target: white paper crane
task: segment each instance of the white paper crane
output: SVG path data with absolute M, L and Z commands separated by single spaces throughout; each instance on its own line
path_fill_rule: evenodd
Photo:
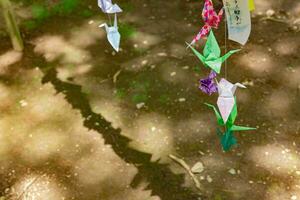
M 107 38 L 112 47 L 118 52 L 119 50 L 120 40 L 121 36 L 119 32 L 118 33 L 117 16 L 115 13 L 114 24 L 114 25 L 110 27 L 105 23 L 102 24 L 98 27 L 105 27 L 106 32 L 107 34 Z
M 219 96 L 217 102 L 218 107 L 222 117 L 222 118 L 225 124 L 226 123 L 231 112 L 234 106 L 235 102 L 234 94 L 237 88 L 238 87 L 242 88 L 246 88 L 245 86 L 239 83 L 233 84 L 228 81 L 227 80 L 222 78 L 220 82 L 218 84 L 218 90 Z
M 122 10 L 117 4 L 113 4 L 111 0 L 98 0 L 98 5 L 104 13 L 106 13 L 110 14 L 122 12 Z

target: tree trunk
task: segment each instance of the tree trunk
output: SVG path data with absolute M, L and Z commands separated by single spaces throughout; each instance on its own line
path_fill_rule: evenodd
M 12 43 L 14 49 L 18 51 L 22 51 L 24 47 L 22 38 L 17 24 L 15 18 L 13 10 L 11 4 L 9 0 L 0 0 L 0 2 L 2 9 L 8 32 L 10 36 Z

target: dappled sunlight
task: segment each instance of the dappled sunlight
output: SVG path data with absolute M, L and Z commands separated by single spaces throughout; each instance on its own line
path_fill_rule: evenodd
M 72 34 L 71 35 L 68 41 L 71 44 L 78 47 L 83 48 L 89 47 L 89 46 L 97 44 L 97 43 L 99 40 L 100 39 L 106 39 L 106 34 L 104 30 L 98 27 L 100 24 L 104 23 L 104 21 L 95 19 L 90 19 L 87 21 L 83 22 L 81 26 L 74 28 L 70 34 Z
M 71 65 L 65 65 L 59 66 L 58 70 L 57 68 L 58 73 L 58 77 L 59 79 L 65 81 L 69 79 L 67 78 L 77 77 L 85 74 L 89 72 L 93 67 L 91 64 L 81 64 L 79 65 L 75 65 L 77 66 Z
M 274 43 L 274 47 L 277 52 L 281 55 L 283 56 L 298 55 L 300 48 L 300 38 L 296 36 L 297 37 L 289 37 L 283 38 L 279 40 L 276 41 L 276 43 Z
M 62 185 L 59 183 L 54 175 L 40 174 L 29 174 L 31 175 L 26 175 L 16 182 L 12 187 L 10 196 L 12 196 L 14 200 L 15 199 L 26 200 L 60 200 L 67 199 L 67 194 L 63 189 Z
M 169 120 L 165 117 L 161 115 L 153 113 L 149 113 L 151 114 L 146 114 L 142 115 L 136 120 L 134 124 L 135 125 L 132 129 L 124 131 L 129 133 L 131 138 L 135 140 L 130 145 L 142 151 L 148 152 L 152 154 L 152 160 L 162 159 L 162 162 L 166 160 L 168 155 L 172 152 L 173 148 L 173 135 L 172 137 L 173 130 L 172 125 Z
M 1 55 L 0 56 L 0 74 L 4 74 L 6 73 L 8 69 L 7 67 L 20 61 L 22 58 L 23 53 L 18 51 L 10 50 L 12 51 L 7 51 L 7 52 Z
M 67 136 L 68 135 L 64 134 L 64 131 L 60 131 L 55 128 L 51 129 L 50 127 L 46 126 L 47 127 L 43 127 L 37 128 L 33 130 L 28 130 L 31 132 L 30 133 L 23 141 L 22 149 L 20 149 L 20 152 L 22 160 L 33 165 L 43 163 L 41 162 L 46 162 L 50 157 L 55 155 L 58 153 L 59 149 L 65 145 L 65 141 L 68 140 Z
M 92 185 L 97 185 L 105 183 L 109 180 L 112 188 L 114 184 L 117 187 L 121 187 L 126 188 L 126 186 L 130 184 L 130 182 L 133 178 L 136 172 L 136 170 L 119 159 L 113 152 L 110 148 L 107 148 L 102 145 L 102 149 L 96 149 L 87 156 L 80 158 L 74 165 L 73 173 L 75 174 L 76 178 L 81 184 L 86 185 L 83 187 L 88 187 Z
M 122 118 L 128 116 L 130 112 L 130 110 L 123 106 L 120 102 L 115 100 L 114 94 L 112 88 L 108 85 L 104 83 L 105 84 L 91 84 L 93 81 L 89 85 L 85 85 L 85 89 L 89 94 L 90 104 L 94 112 L 99 113 L 103 116 L 110 122 L 111 122 L 113 127 L 116 128 L 123 127 Z
M 267 75 L 265 73 L 270 71 L 277 65 L 269 53 L 267 49 L 257 45 L 249 44 L 249 49 L 250 49 L 249 53 L 241 55 L 241 56 L 236 58 L 237 62 L 244 67 L 249 69 L 253 71 L 254 72 L 256 76 L 263 76 Z
M 90 59 L 90 54 L 86 51 L 73 45 L 72 45 L 61 36 L 56 35 L 50 36 L 52 35 L 47 35 L 40 37 L 35 40 L 34 41 L 35 46 L 34 51 L 39 54 L 42 54 L 44 57 L 48 62 L 52 62 L 58 59 L 61 59 L 61 63 L 66 64 L 81 64 L 85 62 Z
M 285 85 L 286 84 L 292 88 L 295 89 L 300 89 L 300 64 L 296 66 L 297 67 L 287 69 L 285 73 L 283 74 L 284 76 L 283 80 L 284 78 L 286 81 Z
M 273 8 L 274 8 L 274 1 L 255 1 L 256 5 L 256 9 L 254 11 L 255 13 L 259 13 L 266 12 L 268 9 Z
M 254 147 L 248 152 L 247 157 L 258 166 L 264 168 L 272 173 L 280 175 L 283 175 L 287 176 L 288 174 L 295 173 L 295 171 L 299 170 L 300 162 L 299 155 L 294 149 L 294 147 L 290 146 L 275 144 L 269 144 L 271 145 L 258 146 Z
M 37 2 L 35 10 L 30 10 L 34 2 L 31 0 L 25 3 L 14 3 L 25 47 L 24 54 L 6 49 L 11 46 L 8 33 L 1 29 L 0 34 L 3 48 L 0 58 L 0 180 L 0 200 L 3 194 L 6 199 L 65 200 L 175 200 L 198 200 L 198 191 L 186 170 L 168 157 L 171 153 L 182 159 L 191 167 L 200 162 L 195 174 L 203 187 L 203 199 L 300 200 L 300 164 L 298 137 L 300 132 L 299 109 L 300 70 L 299 59 L 299 15 L 300 4 L 294 0 L 255 0 L 256 9 L 252 14 L 252 31 L 250 40 L 243 46 L 229 40 L 224 45 L 225 21 L 214 31 L 222 52 L 242 47 L 242 51 L 229 58 L 227 71 L 223 66 L 218 78 L 225 77 L 232 82 L 239 82 L 246 85 L 248 89 L 237 89 L 238 112 L 237 124 L 260 128 L 249 132 L 233 132 L 239 142 L 230 152 L 224 152 L 221 147 L 236 142 L 227 137 L 220 138 L 216 132 L 217 124 L 214 112 L 205 106 L 204 101 L 216 105 L 218 94 L 208 96 L 199 91 L 199 80 L 205 77 L 209 71 L 185 44 L 191 40 L 203 25 L 201 14 L 203 2 L 191 0 L 159 1 L 116 1 L 124 11 L 117 14 L 122 43 L 119 52 L 115 52 L 108 41 L 105 28 L 98 28 L 100 24 L 111 21 L 107 15 L 101 13 L 96 1 L 63 1 Z M 199 50 L 203 50 L 206 40 L 202 39 L 194 45 Z M 217 11 L 223 6 L 221 2 L 213 1 Z
M 283 184 L 279 184 L 273 183 L 267 190 L 265 200 L 285 200 L 298 200 L 300 197 L 300 189 L 296 187 L 295 186 L 291 188 L 292 187 Z
M 35 184 L 24 192 L 23 199 L 49 199 L 53 200 L 67 198 L 66 194 L 72 193 L 73 187 L 82 189 L 83 193 L 74 196 L 83 195 L 85 199 L 93 199 L 102 193 L 104 199 L 114 200 L 120 198 L 121 194 L 132 196 L 134 191 L 138 197 L 149 198 L 149 192 L 143 192 L 142 189 L 134 190 L 128 188 L 137 171 L 137 169 L 121 160 L 114 152 L 110 146 L 104 144 L 102 137 L 96 132 L 87 130 L 83 125 L 83 122 L 78 111 L 73 110 L 60 93 L 56 95 L 54 89 L 50 84 L 41 85 L 40 81 L 41 75 L 40 71 L 33 69 L 24 76 L 17 85 L 3 86 L 7 91 L 10 101 L 14 102 L 7 109 L 8 114 L 0 119 L 0 141 L 1 169 L 0 174 L 4 175 L 16 164 L 24 166 L 20 168 L 16 166 L 15 170 L 26 168 L 28 165 L 32 168 L 39 168 L 43 165 L 49 172 L 53 170 L 56 175 L 55 179 L 50 178 L 46 175 L 42 178 L 38 178 Z M 10 191 L 14 191 L 10 194 L 19 196 L 24 189 L 37 175 L 23 177 L 13 185 Z M 113 194 L 112 188 L 119 193 Z M 65 187 L 60 183 L 64 181 Z M 15 94 L 12 98 L 9 94 Z M 17 90 L 21 91 L 16 95 Z M 60 190 L 55 190 L 57 186 Z M 58 169 L 63 170 L 61 173 Z M 58 186 L 55 184 L 59 181 Z M 116 194 L 116 198 L 112 197 Z
M 149 48 L 156 45 L 161 42 L 161 38 L 156 35 L 152 35 L 148 33 L 144 32 L 136 32 L 134 36 L 130 39 L 134 45 L 134 48 L 146 49 L 150 49 Z
M 289 114 L 290 105 L 292 104 L 293 100 L 293 98 L 289 92 L 285 90 L 275 90 L 277 91 L 273 91 L 267 98 L 265 102 L 265 105 L 263 109 L 264 109 L 266 113 L 273 113 L 273 116 L 275 117 L 285 116 Z

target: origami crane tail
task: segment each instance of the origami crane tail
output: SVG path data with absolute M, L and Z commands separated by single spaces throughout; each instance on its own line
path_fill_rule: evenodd
M 223 56 L 217 59 L 222 63 L 226 60 L 233 54 L 241 50 L 239 49 L 237 50 L 232 50 L 227 53 Z
M 199 59 L 204 65 L 205 63 L 206 58 L 194 48 L 187 43 L 190 48 L 191 48 L 194 53 Z
M 243 126 L 239 126 L 233 125 L 230 130 L 233 131 L 243 131 L 256 130 L 256 128 Z
M 216 107 L 210 104 L 206 103 L 204 104 L 206 105 L 214 110 L 217 120 L 218 125 L 223 126 L 224 124 L 224 122 L 220 114 L 216 108 Z
M 225 152 L 230 150 L 231 147 L 237 144 L 237 140 L 234 136 L 232 132 L 233 131 L 227 130 L 224 135 L 223 135 L 221 139 L 221 143 L 222 147 Z
M 194 43 L 198 41 L 202 38 L 206 36 L 207 36 L 211 29 L 211 26 L 208 25 L 204 25 L 200 30 L 198 34 L 194 37 L 193 41 Z

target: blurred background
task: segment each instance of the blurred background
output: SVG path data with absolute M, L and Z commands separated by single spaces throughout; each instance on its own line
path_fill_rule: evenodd
M 252 13 L 252 32 L 248 42 L 244 47 L 227 40 L 227 50 L 239 48 L 243 50 L 228 59 L 226 72 L 228 81 L 242 83 L 248 87 L 237 91 L 237 102 L 239 112 L 237 123 L 258 128 L 256 131 L 237 133 L 238 145 L 229 152 L 223 152 L 216 131 L 217 126 L 214 114 L 204 103 L 216 104 L 217 95 L 207 96 L 198 89 L 200 78 L 207 76 L 209 72 L 186 46 L 185 42 L 190 42 L 204 23 L 201 16 L 204 0 L 114 0 L 124 11 L 118 15 L 121 38 L 120 52 L 116 53 L 108 43 L 104 29 L 98 27 L 101 23 L 109 22 L 109 17 L 100 11 L 96 0 L 17 0 L 10 0 L 11 8 L 14 13 L 24 45 L 23 51 L 14 50 L 2 15 L 5 11 L 1 7 L 0 29 L 0 200 L 190 200 L 295 200 L 300 199 L 300 160 L 299 156 L 300 110 L 300 0 L 255 0 L 256 8 Z M 196 163 L 201 163 L 201 172 L 195 175 L 201 184 L 201 189 L 196 188 L 192 179 L 185 169 L 169 158 L 170 154 L 182 159 L 191 167 Z M 214 32 L 224 55 L 225 49 L 225 28 L 223 20 L 220 27 Z M 217 10 L 222 9 L 222 1 L 213 1 Z M 205 42 L 201 40 L 196 47 L 201 52 Z M 226 75 L 223 67 L 221 77 Z

